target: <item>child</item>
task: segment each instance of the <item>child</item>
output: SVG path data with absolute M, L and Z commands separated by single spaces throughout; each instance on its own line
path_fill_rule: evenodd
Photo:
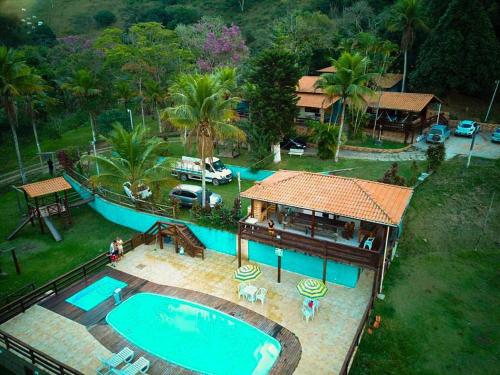
M 116 267 L 116 262 L 118 251 L 117 242 L 116 238 L 110 245 L 109 250 L 109 256 L 111 264 L 112 267 Z
M 118 255 L 120 258 L 123 256 L 123 240 L 119 237 L 117 237 L 116 241 L 117 245 Z

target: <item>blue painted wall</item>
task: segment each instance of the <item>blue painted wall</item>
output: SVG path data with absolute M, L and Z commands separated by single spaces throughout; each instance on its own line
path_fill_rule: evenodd
M 219 252 L 235 256 L 237 255 L 236 240 L 236 235 L 230 232 L 201 226 L 181 220 L 175 220 L 160 216 L 142 212 L 107 201 L 96 195 L 94 200 L 88 204 L 109 221 L 119 224 L 140 232 L 147 231 L 156 221 L 175 222 L 187 225 L 207 248 Z M 320 279 L 322 279 L 323 259 L 303 254 L 289 250 L 285 250 L 282 260 L 282 269 Z M 331 261 L 327 263 L 327 280 L 344 286 L 355 287 L 358 279 L 359 268 Z M 270 246 L 252 241 L 248 241 L 249 259 L 256 262 L 277 267 L 277 257 L 274 252 L 275 248 Z M 84 199 L 93 195 L 70 176 L 64 175 L 71 185 Z
M 289 271 L 305 275 L 319 279 L 322 279 L 323 271 L 323 259 L 307 255 L 290 250 L 285 249 L 282 258 L 282 268 Z M 354 288 L 357 283 L 359 275 L 359 268 L 357 267 L 331 261 L 327 261 L 327 281 Z M 277 257 L 275 254 L 275 248 L 265 244 L 249 241 L 248 244 L 248 252 L 250 260 L 276 267 L 277 267 Z

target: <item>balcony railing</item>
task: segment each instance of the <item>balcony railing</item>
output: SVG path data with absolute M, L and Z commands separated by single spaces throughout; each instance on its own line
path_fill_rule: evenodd
M 241 238 L 267 244 L 275 247 L 295 250 L 319 257 L 354 265 L 374 269 L 378 268 L 382 249 L 369 250 L 330 241 L 310 237 L 289 231 L 278 229 L 270 229 L 262 225 L 246 223 L 244 218 L 239 224 L 239 231 Z

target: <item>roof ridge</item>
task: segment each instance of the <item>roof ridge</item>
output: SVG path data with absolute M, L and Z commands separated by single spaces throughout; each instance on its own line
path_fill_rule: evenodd
M 324 174 L 316 172 L 304 171 L 302 172 L 306 173 L 320 175 L 332 178 L 339 178 L 347 180 L 357 181 L 361 181 L 365 183 L 369 183 L 374 184 L 388 186 L 395 188 L 403 189 L 408 190 L 414 190 L 410 187 L 404 186 L 399 186 L 381 182 L 380 181 L 366 180 L 355 177 L 342 176 L 336 175 Z
M 387 213 L 385 209 L 379 205 L 376 201 L 358 182 L 359 181 L 354 180 L 355 185 L 361 190 L 363 194 L 367 196 L 372 203 L 380 210 L 382 211 L 382 212 L 386 217 L 389 221 L 390 223 L 394 223 L 394 222 L 391 216 Z

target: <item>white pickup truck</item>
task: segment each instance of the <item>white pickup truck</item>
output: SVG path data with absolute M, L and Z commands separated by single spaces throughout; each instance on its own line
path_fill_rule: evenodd
M 201 159 L 197 158 L 183 156 L 181 160 L 175 164 L 175 166 L 172 171 L 172 176 L 177 176 L 182 181 L 186 181 L 189 179 L 201 181 Z M 232 182 L 232 171 L 225 167 L 225 166 L 220 159 L 214 157 L 212 158 L 206 158 L 206 165 L 205 182 L 211 182 L 215 185 Z

